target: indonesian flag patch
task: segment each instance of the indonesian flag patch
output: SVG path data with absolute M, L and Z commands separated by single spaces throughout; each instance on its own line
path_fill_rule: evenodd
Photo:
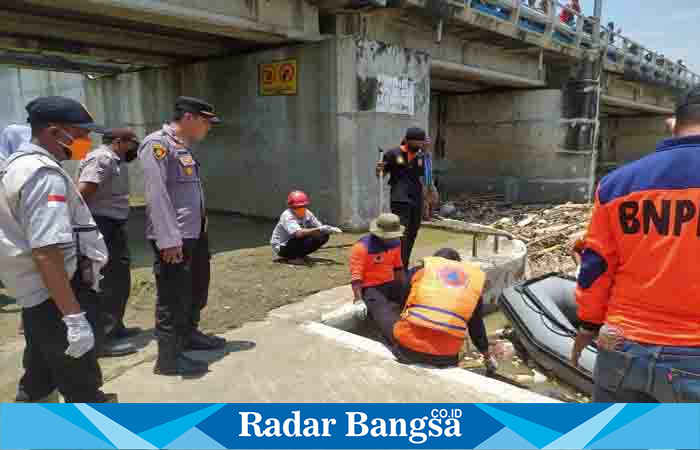
M 62 205 L 66 204 L 66 197 L 65 195 L 55 194 L 49 194 L 48 197 L 48 206 L 51 207 L 58 207 Z

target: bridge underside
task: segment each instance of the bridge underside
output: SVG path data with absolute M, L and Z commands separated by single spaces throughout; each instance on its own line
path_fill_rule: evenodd
M 302 2 L 300 7 L 282 9 L 275 23 L 265 23 L 263 14 L 254 2 L 229 2 L 235 6 L 227 7 L 223 1 L 218 9 L 208 11 L 190 6 L 193 2 L 148 0 L 144 1 L 120 0 L 3 0 L 0 4 L 0 64 L 73 72 L 94 73 L 113 73 L 179 64 L 297 42 L 319 40 L 316 10 Z M 250 9 L 257 9 L 257 17 L 251 13 Z

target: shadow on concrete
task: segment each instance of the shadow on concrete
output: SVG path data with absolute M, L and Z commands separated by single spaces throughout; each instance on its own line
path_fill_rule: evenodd
M 188 351 L 187 354 L 194 359 L 208 362 L 210 364 L 214 363 L 221 360 L 230 354 L 233 353 L 252 350 L 256 347 L 256 343 L 252 341 L 227 341 L 225 347 L 215 350 Z
M 209 212 L 208 217 L 208 224 L 209 244 L 212 255 L 223 252 L 268 245 L 271 234 L 275 224 L 271 221 L 246 218 L 234 214 L 216 213 Z M 130 217 L 128 224 L 129 245 L 133 269 L 153 266 L 153 252 L 150 245 L 145 236 L 145 208 L 133 208 Z
M 21 307 L 16 304 L 16 300 L 13 298 L 3 294 L 0 294 L 0 314 L 15 314 L 21 312 Z M 15 307 L 5 308 L 9 306 L 13 306 Z
M 154 329 L 145 330 L 134 336 L 120 340 L 120 342 L 128 342 L 132 344 L 137 348 L 141 350 L 145 348 L 152 342 L 156 339 Z
M 307 267 L 313 267 L 318 265 L 323 266 L 341 266 L 345 264 L 332 259 L 313 257 L 307 257 L 303 263 L 294 263 L 290 260 L 285 258 L 277 258 L 272 261 L 276 263 L 288 265 L 292 266 Z
M 329 266 L 334 265 L 332 266 L 344 265 L 344 264 L 332 259 L 314 257 L 310 257 L 312 258 L 309 258 L 310 264 L 313 266 L 319 265 L 323 266 L 324 265 Z

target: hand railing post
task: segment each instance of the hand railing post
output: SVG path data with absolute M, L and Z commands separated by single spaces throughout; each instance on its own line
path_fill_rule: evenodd
M 581 47 L 582 40 L 583 38 L 583 34 L 584 16 L 580 14 L 576 14 L 576 28 L 575 45 L 577 48 Z
M 549 22 L 548 27 L 546 31 L 546 35 L 552 40 L 556 26 L 556 22 L 557 18 L 556 10 L 557 4 L 556 0 L 545 0 L 549 6 L 548 13 L 549 11 Z
M 511 15 L 511 19 L 515 26 L 519 26 L 521 9 L 522 7 L 521 1 L 517 0 L 515 0 L 515 6 L 513 10 Z

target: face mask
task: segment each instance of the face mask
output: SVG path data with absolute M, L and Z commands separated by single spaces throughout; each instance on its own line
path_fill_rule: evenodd
M 306 208 L 296 208 L 298 209 L 294 209 L 294 214 L 299 218 L 304 218 L 306 214 Z
M 132 148 L 127 151 L 124 158 L 127 163 L 129 163 L 133 161 L 137 158 L 138 154 L 137 152 L 137 148 Z
M 128 163 L 129 163 L 133 161 L 137 158 L 138 154 L 138 149 L 140 145 L 137 143 L 131 147 L 127 151 L 124 156 L 124 160 Z
M 64 130 L 59 130 L 71 140 L 70 144 L 66 144 L 60 141 L 56 141 L 63 147 L 67 155 L 66 159 L 75 160 L 80 160 L 84 159 L 87 154 L 92 146 L 92 142 L 87 136 L 79 138 L 73 138 L 69 133 Z

